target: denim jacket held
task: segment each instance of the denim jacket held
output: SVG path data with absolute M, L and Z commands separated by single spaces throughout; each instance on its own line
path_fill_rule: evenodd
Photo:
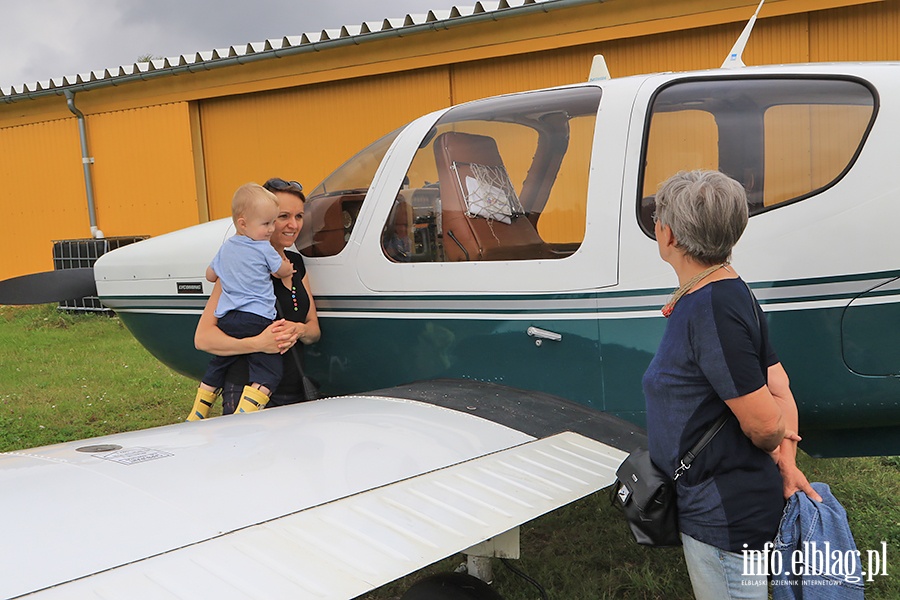
M 811 484 L 824 500 L 820 503 L 812 500 L 803 492 L 797 492 L 788 500 L 775 542 L 771 564 L 773 600 L 815 600 L 864 599 L 864 588 L 861 559 L 849 527 L 845 510 L 832 494 L 828 485 L 816 482 Z

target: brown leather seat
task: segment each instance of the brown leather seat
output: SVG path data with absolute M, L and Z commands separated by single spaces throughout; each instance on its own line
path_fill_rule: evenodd
M 495 140 L 486 136 L 457 132 L 445 132 L 434 140 L 434 152 L 440 183 L 442 214 L 443 245 L 446 261 L 487 260 L 515 260 L 549 258 L 553 254 L 524 214 L 512 212 L 509 224 L 497 219 L 472 215 L 466 200 L 469 194 L 464 183 L 467 177 L 477 178 L 475 171 L 479 166 L 505 170 Z

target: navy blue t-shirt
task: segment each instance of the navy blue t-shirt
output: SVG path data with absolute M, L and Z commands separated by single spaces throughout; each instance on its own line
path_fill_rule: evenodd
M 768 342 L 768 333 L 764 316 L 742 280 L 737 278 L 712 282 L 680 299 L 669 319 L 658 350 L 643 378 L 650 455 L 655 464 L 667 473 L 673 473 L 682 457 L 721 414 L 730 410 L 724 402 L 754 392 L 766 384 L 767 368 L 779 361 Z M 731 418 L 677 482 L 679 525 L 682 532 L 700 541 L 731 552 L 739 552 L 745 548 L 762 549 L 763 544 L 775 538 L 784 506 L 781 474 L 770 456 L 755 446 L 742 431 L 736 418 Z

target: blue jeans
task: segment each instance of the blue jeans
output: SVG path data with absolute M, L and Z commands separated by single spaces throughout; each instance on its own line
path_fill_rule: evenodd
M 704 543 L 682 533 L 681 537 L 684 554 L 696 600 L 766 600 L 768 596 L 768 586 L 767 569 L 765 564 L 755 564 L 749 569 L 749 573 L 745 575 L 744 554 L 729 552 Z

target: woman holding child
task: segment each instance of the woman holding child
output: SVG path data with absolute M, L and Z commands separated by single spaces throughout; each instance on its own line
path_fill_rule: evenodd
M 273 177 L 262 186 L 274 195 L 278 202 L 278 210 L 270 243 L 277 253 L 292 264 L 295 272 L 292 278 L 283 280 L 272 277 L 278 315 L 275 321 L 259 335 L 238 339 L 225 334 L 218 326 L 214 312 L 222 292 L 221 283 L 216 283 L 198 324 L 195 334 L 196 348 L 218 356 L 236 356 L 260 352 L 270 354 L 282 353 L 283 357 L 283 377 L 265 406 L 271 407 L 297 403 L 305 400 L 300 373 L 292 353 L 300 353 L 298 358 L 302 357 L 302 347 L 293 348 L 298 342 L 303 345 L 315 343 L 321 335 L 314 301 L 301 255 L 286 248 L 293 246 L 303 226 L 305 199 L 301 184 Z M 241 356 L 228 371 L 222 391 L 223 414 L 232 414 L 238 405 L 243 388 L 249 380 L 248 360 Z

